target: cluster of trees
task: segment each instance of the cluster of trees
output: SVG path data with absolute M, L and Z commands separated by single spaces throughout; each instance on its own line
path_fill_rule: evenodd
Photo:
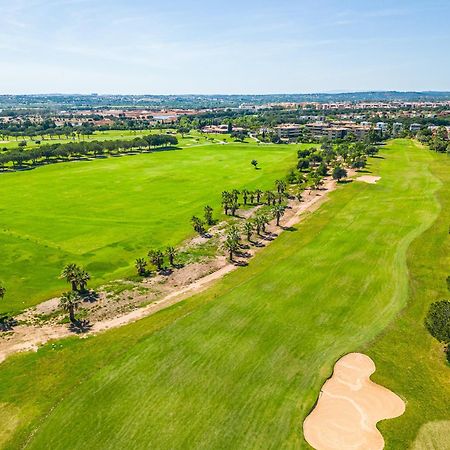
M 450 301 L 446 300 L 442 300 L 431 304 L 425 320 L 425 326 L 433 337 L 446 346 L 446 352 L 448 361 L 450 362 Z
M 241 191 L 234 189 L 231 191 L 222 191 L 222 205 L 225 215 L 235 216 L 237 211 L 241 204 L 245 206 L 250 205 L 256 205 L 265 204 L 269 206 L 272 205 L 281 204 L 286 196 L 287 183 L 283 180 L 276 180 L 275 183 L 276 191 L 269 190 L 263 191 L 259 189 L 253 190 L 244 189 Z
M 5 167 L 8 163 L 14 166 L 22 167 L 24 163 L 30 163 L 35 164 L 39 161 L 43 160 L 48 163 L 71 158 L 78 158 L 92 155 L 96 156 L 107 153 L 112 154 L 132 149 L 136 151 L 150 150 L 159 147 L 174 146 L 178 144 L 178 140 L 175 136 L 163 134 L 151 134 L 140 138 L 136 138 L 132 140 L 116 140 L 81 142 L 73 142 L 62 144 L 45 144 L 29 150 L 23 148 L 19 149 L 14 149 L 7 152 L 0 153 L 0 167 Z
M 446 153 L 450 154 L 450 132 L 444 127 L 439 127 L 434 134 L 429 128 L 420 130 L 417 134 L 417 139 L 423 143 L 427 144 L 434 151 L 441 153 Z
M 135 261 L 135 265 L 137 272 L 138 276 L 148 276 L 150 272 L 147 267 L 149 262 L 155 267 L 157 271 L 162 271 L 167 257 L 170 267 L 176 267 L 175 259 L 177 254 L 176 248 L 169 246 L 164 251 L 157 249 L 153 249 L 148 252 L 148 260 L 145 258 L 137 258 Z
M 201 235 L 205 234 L 207 226 L 212 226 L 215 222 L 213 215 L 213 208 L 207 204 L 204 208 L 203 220 L 196 216 L 192 216 L 191 221 L 194 231 Z
M 92 135 L 94 131 L 94 127 L 90 124 L 86 124 L 79 126 L 74 126 L 70 124 L 62 126 L 57 126 L 53 120 L 48 118 L 39 123 L 35 123 L 29 120 L 17 121 L 0 122 L 0 140 L 8 140 L 13 137 L 16 141 L 20 139 L 29 138 L 35 140 L 39 137 L 41 140 L 57 138 L 60 139 L 64 136 L 66 139 L 73 138 L 79 138 L 82 136 Z
M 87 284 L 90 279 L 90 274 L 79 266 L 73 263 L 65 265 L 61 273 L 60 278 L 65 279 L 71 286 L 71 291 L 65 292 L 62 295 L 60 299 L 60 307 L 69 313 L 69 319 L 72 324 L 77 325 L 78 323 L 75 316 L 75 312 L 79 307 L 83 300 L 83 296 L 87 293 Z
M 323 177 L 327 175 L 329 169 L 331 169 L 333 178 L 339 180 L 346 177 L 347 173 L 344 167 L 349 167 L 357 169 L 363 169 L 367 164 L 367 157 L 374 156 L 378 153 L 378 147 L 374 145 L 362 142 L 356 142 L 354 143 L 341 143 L 334 146 L 329 143 L 325 143 L 319 148 L 302 149 L 298 151 L 298 155 L 297 169 L 300 173 L 309 171 L 313 178 Z M 295 177 L 291 174 L 291 178 Z
M 280 220 L 285 212 L 285 205 L 277 205 L 270 207 L 266 207 L 263 209 L 259 209 L 254 217 L 244 221 L 241 227 L 235 224 L 230 225 L 223 245 L 225 250 L 228 252 L 230 261 L 233 261 L 234 256 L 239 250 L 241 246 L 241 239 L 242 241 L 241 233 L 244 234 L 248 242 L 253 243 L 252 238 L 255 231 L 259 237 L 266 231 L 266 227 L 274 217 L 275 217 L 277 226 L 280 226 Z

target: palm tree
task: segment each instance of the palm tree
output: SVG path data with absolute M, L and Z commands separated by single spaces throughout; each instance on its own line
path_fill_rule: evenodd
M 273 200 L 275 197 L 272 191 L 266 191 L 265 193 L 267 204 L 268 205 L 270 205 Z
M 261 231 L 264 226 L 265 222 L 264 223 L 264 219 L 261 215 L 257 215 L 255 219 L 255 226 L 257 233 L 260 237 L 261 233 Z
M 72 291 L 76 291 L 78 287 L 78 274 L 81 269 L 76 265 L 76 264 L 72 263 L 71 264 L 67 264 L 63 269 L 60 275 L 60 279 L 64 279 L 69 283 L 71 283 L 72 289 Z
M 234 224 L 231 224 L 228 230 L 228 236 L 229 236 L 236 240 L 236 242 L 239 242 L 241 238 L 240 239 L 240 234 L 238 226 Z
M 135 266 L 137 270 L 139 276 L 144 276 L 146 273 L 146 269 L 147 263 L 145 259 L 143 258 L 137 258 L 135 262 Z
M 244 224 L 243 226 L 243 230 L 245 233 L 249 242 L 251 242 L 252 232 L 253 234 L 254 229 L 254 225 L 252 221 L 251 220 L 247 220 Z
M 213 224 L 213 220 L 212 216 L 213 208 L 208 205 L 207 204 L 204 208 L 204 218 L 208 226 Z
M 191 222 L 195 231 L 199 234 L 202 235 L 205 233 L 204 223 L 202 220 L 195 216 L 194 215 L 191 219 Z
M 225 249 L 229 252 L 229 257 L 230 261 L 233 261 L 233 256 L 234 254 L 237 250 L 239 245 L 235 238 L 233 236 L 229 235 L 228 235 L 226 241 L 225 239 L 224 245 Z
M 255 167 L 253 168 L 257 169 L 258 163 L 258 161 L 254 159 L 251 161 L 251 164 Z
M 254 203 L 255 193 L 254 191 L 250 191 L 249 194 L 251 204 L 253 204 Z
M 174 264 L 174 259 L 177 253 L 175 248 L 171 246 L 168 246 L 166 250 L 166 254 L 169 260 L 169 263 L 173 268 Z
M 225 215 L 227 215 L 230 207 L 230 205 L 232 202 L 232 195 L 227 191 L 223 191 L 222 194 L 222 207 L 223 205 Z
M 260 202 L 261 195 L 263 194 L 263 193 L 260 189 L 256 189 L 258 190 L 255 190 L 255 193 L 258 205 Z
M 160 271 L 164 262 L 164 254 L 159 250 L 149 250 L 148 255 L 152 264 L 156 267 L 158 271 Z
M 86 290 L 87 282 L 91 279 L 90 275 L 87 271 L 80 269 L 77 272 L 76 277 L 76 281 L 80 292 L 85 292 Z
M 243 200 L 244 205 L 247 205 L 247 199 L 250 193 L 247 189 L 243 189 L 245 190 L 242 190 Z
M 240 193 L 240 191 L 236 189 L 233 189 L 231 193 L 233 201 L 237 203 L 238 201 L 238 197 Z
M 266 212 L 265 214 L 264 212 L 260 214 L 261 224 L 262 231 L 265 232 L 266 230 L 266 225 L 270 223 L 270 217 Z
M 282 180 L 276 180 L 275 183 L 277 190 L 278 193 L 281 194 L 285 192 L 286 187 L 286 183 Z
M 231 205 L 230 204 L 230 208 L 232 216 L 235 216 L 239 205 L 237 202 L 233 201 Z
M 285 208 L 281 205 L 275 205 L 277 206 L 273 206 L 272 211 L 273 214 L 276 219 L 276 223 L 279 227 L 280 219 L 284 214 L 285 212 Z
M 4 285 L 0 283 L 0 299 L 3 299 L 6 293 L 6 289 Z
M 60 305 L 63 309 L 69 313 L 69 318 L 71 323 L 75 324 L 76 322 L 75 315 L 75 311 L 79 306 L 82 300 L 79 294 L 74 291 L 70 291 L 72 292 L 67 292 L 63 293 L 60 299 Z

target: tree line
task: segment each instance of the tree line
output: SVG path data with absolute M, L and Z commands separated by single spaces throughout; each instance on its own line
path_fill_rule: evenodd
M 38 147 L 27 150 L 23 148 L 0 153 L 0 168 L 4 169 L 10 164 L 15 168 L 21 168 L 26 163 L 35 165 L 42 161 L 48 163 L 89 156 L 97 156 L 105 154 L 118 154 L 123 151 L 132 150 L 140 152 L 146 150 L 154 149 L 159 147 L 176 146 L 178 143 L 177 137 L 164 134 L 151 134 L 140 138 L 136 138 L 132 140 L 115 140 L 80 142 L 45 144 Z

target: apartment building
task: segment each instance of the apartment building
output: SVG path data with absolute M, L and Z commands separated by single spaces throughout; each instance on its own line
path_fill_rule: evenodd
M 290 139 L 288 140 L 294 139 L 300 136 L 301 131 L 301 125 L 297 124 L 283 124 L 275 127 L 275 131 L 281 139 Z

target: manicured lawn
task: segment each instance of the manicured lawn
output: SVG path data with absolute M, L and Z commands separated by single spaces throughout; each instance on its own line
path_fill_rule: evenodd
M 175 245 L 192 234 L 190 220 L 193 214 L 203 216 L 203 206 L 210 204 L 215 210 L 215 216 L 219 217 L 222 190 L 236 188 L 272 188 L 274 180 L 285 176 L 295 161 L 296 146 L 258 146 L 254 144 L 210 144 L 183 149 L 130 156 L 105 158 L 94 161 L 55 164 L 24 172 L 0 173 L 0 208 L 1 212 L 0 245 L 2 252 L 0 260 L 0 278 L 5 284 L 8 291 L 4 301 L 0 302 L 0 312 L 16 311 L 61 292 L 66 286 L 58 277 L 63 264 L 73 261 L 82 265 L 92 274 L 95 285 L 134 272 L 133 265 L 136 257 L 145 256 L 150 248 L 164 248 L 168 245 Z M 254 157 L 259 161 L 261 170 L 255 170 L 250 163 Z
M 380 426 L 387 443 L 387 448 L 402 448 L 402 443 L 411 442 L 420 431 L 413 450 L 450 450 L 450 364 L 446 364 L 442 346 L 430 336 L 423 325 L 430 303 L 444 299 L 450 299 L 450 293 L 447 289 L 446 279 L 450 274 L 450 157 L 437 155 L 430 163 L 430 170 L 439 179 L 440 187 L 437 194 L 441 208 L 440 214 L 432 226 L 413 243 L 408 252 L 408 265 L 410 273 L 410 292 L 408 300 L 408 306 L 398 318 L 374 344 L 368 347 L 367 353 L 376 360 L 379 370 L 373 378 L 382 384 L 386 384 L 408 401 L 405 414 L 397 420 L 384 422 Z
M 377 186 L 354 182 L 333 193 L 330 200 L 290 232 L 285 233 L 252 261 L 249 267 L 234 272 L 205 292 L 135 324 L 84 340 L 72 339 L 45 346 L 36 354 L 15 356 L 0 366 L 0 422 L 6 424 L 0 431 L 0 444 L 7 448 L 68 448 L 110 449 L 115 448 L 265 448 L 306 448 L 301 431 L 302 422 L 314 403 L 324 379 L 329 376 L 334 362 L 344 353 L 366 349 L 387 326 L 391 333 L 406 319 L 421 333 L 412 302 L 408 303 L 408 262 L 414 257 L 422 263 L 410 267 L 413 284 L 417 276 L 425 284 L 436 284 L 433 275 L 424 280 L 417 270 L 421 264 L 427 268 L 442 255 L 440 246 L 447 236 L 430 227 L 436 218 L 448 217 L 448 206 L 440 205 L 436 192 L 443 184 L 436 176 L 449 176 L 448 166 L 435 175 L 436 163 L 448 164 L 447 160 L 406 141 L 395 141 L 381 153 L 386 158 L 372 160 L 371 170 L 382 178 Z M 447 370 L 440 354 L 421 353 L 436 347 L 425 336 L 411 337 L 407 329 L 381 348 L 388 333 L 369 352 L 379 367 L 377 377 L 406 398 L 408 408 L 414 408 L 414 423 L 409 431 L 400 430 L 403 418 L 383 423 L 391 448 L 406 449 L 414 438 L 421 418 L 438 417 L 448 397 L 448 385 L 432 384 L 430 380 L 443 382 L 439 374 Z M 426 383 L 433 402 L 416 401 L 401 384 L 420 382 Z M 418 253 L 418 239 L 408 251 L 410 244 L 424 232 L 423 239 L 436 242 Z M 423 370 L 410 373 L 407 364 L 420 366 Z M 414 343 L 420 339 L 426 340 L 425 349 Z M 404 440 L 393 439 L 395 429 Z M 401 321 L 393 319 L 402 311 Z

